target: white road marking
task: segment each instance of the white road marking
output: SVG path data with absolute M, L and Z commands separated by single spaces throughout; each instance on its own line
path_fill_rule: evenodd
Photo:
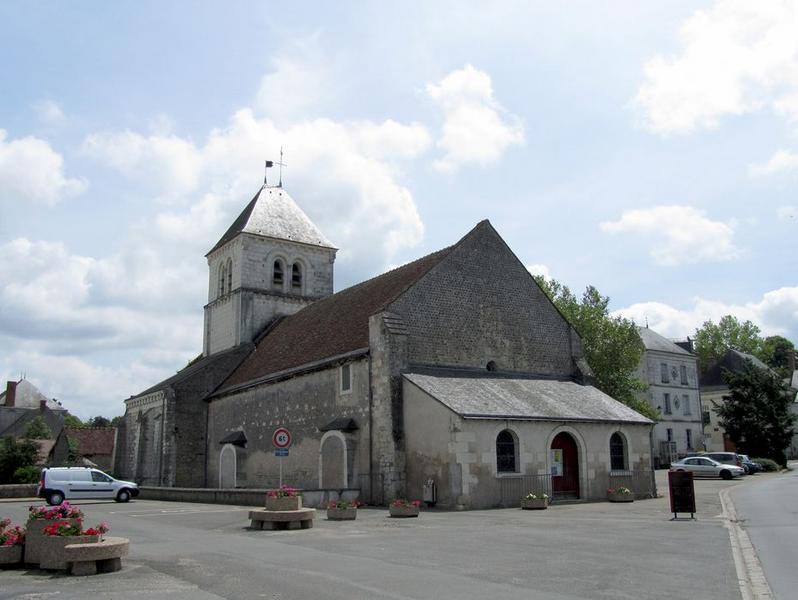
M 216 513 L 224 513 L 247 512 L 251 509 L 216 509 L 212 510 L 194 509 L 173 509 L 169 510 L 161 509 L 154 509 L 156 510 L 145 511 L 133 513 L 129 513 L 124 511 L 109 511 L 109 514 L 117 514 L 134 517 L 171 515 L 180 514 L 193 514 Z
M 730 487 L 719 492 L 720 498 L 723 508 L 723 513 L 725 518 L 724 526 L 728 528 L 739 585 L 743 600 L 772 600 L 774 597 L 765 576 L 759 559 L 747 533 L 738 522 L 736 510 L 729 495 Z

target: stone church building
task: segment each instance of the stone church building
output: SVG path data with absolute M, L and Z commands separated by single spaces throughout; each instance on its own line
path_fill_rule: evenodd
M 513 504 L 532 489 L 570 498 L 605 498 L 608 484 L 628 485 L 641 495 L 651 494 L 651 421 L 593 387 L 578 333 L 551 303 L 522 264 L 486 219 L 453 245 L 337 293 L 333 293 L 333 271 L 336 249 L 281 187 L 263 186 L 208 254 L 209 276 L 202 355 L 175 375 L 127 400 L 116 473 L 149 486 L 263 488 L 276 486 L 281 459 L 284 481 L 308 490 L 359 490 L 363 500 L 379 503 L 398 497 L 422 498 L 424 483 L 434 481 L 440 506 L 477 508 Z M 288 457 L 276 458 L 271 436 L 277 427 L 288 428 L 294 438 Z

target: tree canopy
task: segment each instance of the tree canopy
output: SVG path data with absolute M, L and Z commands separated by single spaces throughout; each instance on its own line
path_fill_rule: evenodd
M 786 464 L 785 450 L 790 444 L 794 431 L 795 416 L 790 412 L 790 406 L 793 400 L 788 392 L 788 388 L 778 375 L 755 366 L 747 360 L 743 372 L 737 373 L 726 370 L 724 375 L 730 390 L 730 395 L 721 403 L 716 403 L 720 424 L 740 451 L 751 456 L 770 458 L 782 465 Z
M 0 484 L 16 483 L 15 472 L 22 467 L 27 467 L 35 464 L 38 456 L 38 448 L 35 442 L 27 439 L 19 442 L 9 435 L 0 440 Z
M 536 280 L 543 290 L 581 335 L 585 356 L 596 378 L 596 386 L 604 392 L 644 415 L 655 420 L 659 418 L 653 408 L 645 401 L 640 399 L 637 394 L 646 388 L 645 384 L 637 378 L 636 372 L 644 350 L 637 328 L 633 322 L 625 318 L 609 316 L 609 297 L 601 295 L 595 287 L 588 286 L 580 299 L 568 288 L 555 280 L 536 276 Z
M 767 337 L 762 341 L 759 358 L 778 373 L 782 378 L 788 378 L 792 376 L 789 369 L 790 353 L 795 352 L 795 347 L 792 341 L 778 335 Z
M 37 416 L 29 422 L 24 431 L 24 437 L 27 439 L 49 439 L 52 437 L 52 433 L 44 419 L 40 416 Z
M 705 322 L 695 333 L 695 351 L 698 357 L 699 367 L 703 370 L 714 360 L 720 359 L 729 349 L 733 349 L 758 356 L 761 352 L 763 340 L 760 336 L 760 329 L 749 320 L 742 322 L 732 315 L 726 315 L 716 324 L 710 320 Z

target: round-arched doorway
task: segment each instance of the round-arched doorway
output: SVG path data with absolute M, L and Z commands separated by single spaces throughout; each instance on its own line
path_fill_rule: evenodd
M 551 442 L 551 459 L 552 491 L 555 498 L 570 499 L 578 499 L 580 494 L 579 485 L 579 467 L 578 446 L 572 435 L 566 432 L 559 432 Z

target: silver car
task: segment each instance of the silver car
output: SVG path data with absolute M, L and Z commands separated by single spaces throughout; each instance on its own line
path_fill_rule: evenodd
M 741 476 L 745 473 L 744 469 L 735 465 L 723 464 L 717 461 L 707 457 L 689 457 L 676 462 L 671 463 L 670 471 L 688 471 L 693 472 L 694 477 L 719 477 L 727 480 Z

